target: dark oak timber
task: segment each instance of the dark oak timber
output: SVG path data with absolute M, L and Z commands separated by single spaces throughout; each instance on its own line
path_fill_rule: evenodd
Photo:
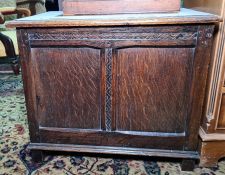
M 116 26 L 105 20 L 100 20 L 99 24 L 83 26 L 88 20 L 83 19 L 83 25 L 75 24 L 76 20 L 71 25 L 70 20 L 64 22 L 71 26 L 62 27 L 62 21 L 55 21 L 50 19 L 36 20 L 36 17 L 10 23 L 7 25 L 17 27 L 22 69 L 28 114 L 31 143 L 29 148 L 33 150 L 47 150 L 85 152 L 169 157 L 198 159 L 198 133 L 206 84 L 210 62 L 210 53 L 214 29 L 214 23 L 219 21 L 219 18 L 213 15 L 202 13 L 198 15 L 185 18 L 187 12 L 197 14 L 199 12 L 183 10 L 174 19 L 179 19 L 172 24 L 170 19 L 158 16 L 154 23 L 150 20 L 143 22 L 141 16 L 135 19 L 137 23 L 125 23 L 129 20 L 122 21 Z M 168 20 L 168 24 L 160 25 L 163 20 Z M 42 25 L 45 21 L 46 25 Z
M 198 152 L 192 151 L 186 152 L 188 151 L 171 150 L 153 149 L 133 148 L 119 147 L 115 147 L 97 146 L 99 147 L 94 146 L 84 145 L 56 144 L 52 144 L 42 143 L 43 144 L 37 143 L 32 143 L 28 145 L 29 149 L 34 150 L 40 149 L 46 151 L 59 151 L 72 152 L 70 151 L 85 153 L 92 153 L 111 154 L 131 155 L 145 156 L 162 157 L 187 158 L 190 159 L 199 159 L 199 155 Z
M 184 171 L 193 171 L 193 170 L 195 166 L 195 160 L 191 159 L 184 159 L 182 162 L 181 166 L 181 170 Z
M 40 162 L 44 161 L 44 156 L 43 151 L 39 150 L 32 150 L 31 153 L 32 160 L 35 162 Z

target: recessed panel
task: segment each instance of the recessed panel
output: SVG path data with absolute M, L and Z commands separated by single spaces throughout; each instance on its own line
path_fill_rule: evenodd
M 101 73 L 100 50 L 89 48 L 33 48 L 31 52 L 32 54 L 32 62 L 36 83 L 36 97 L 38 116 L 40 116 L 39 120 L 40 126 L 45 127 L 79 128 L 82 129 L 100 129 L 100 106 L 101 108 L 100 100 L 101 96 L 100 91 Z
M 170 133 L 185 133 L 186 123 L 190 108 L 190 93 L 193 70 L 194 48 L 125 48 L 117 50 L 117 72 L 116 88 L 115 92 L 116 96 L 116 130 L 123 131 L 157 132 Z
M 218 122 L 218 128 L 223 129 L 225 130 L 225 94 L 222 95 L 220 110 Z

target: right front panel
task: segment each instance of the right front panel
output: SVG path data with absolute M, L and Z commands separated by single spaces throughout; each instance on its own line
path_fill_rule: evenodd
M 192 82 L 194 54 L 195 48 L 167 48 L 135 47 L 133 48 L 125 48 L 117 50 L 117 67 L 116 96 L 116 130 L 123 131 L 141 132 L 140 134 L 146 135 L 146 132 L 159 132 L 162 134 L 170 133 L 177 134 L 185 134 L 186 123 L 189 113 L 190 91 Z

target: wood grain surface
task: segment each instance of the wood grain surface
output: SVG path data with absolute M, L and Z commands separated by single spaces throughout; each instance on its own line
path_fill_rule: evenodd
M 40 120 L 40 126 L 47 127 L 85 128 L 94 129 L 100 129 L 101 113 L 101 106 L 100 99 L 101 101 L 100 88 L 101 69 L 100 54 L 100 50 L 88 48 L 33 48 L 31 51 L 31 59 L 33 63 L 33 68 L 35 77 L 36 95 L 38 107 L 38 112 L 41 117 Z
M 193 9 L 201 11 L 208 12 L 214 14 L 216 14 L 220 16 L 222 13 L 224 4 L 224 0 L 215 0 L 217 1 L 211 0 L 184 0 L 184 7 Z
M 197 158 L 198 134 L 207 78 L 214 28 L 214 24 L 203 25 L 198 23 L 187 25 L 125 26 L 101 27 L 86 27 L 24 28 L 18 29 L 23 75 L 31 137 L 31 142 L 36 149 L 46 149 L 47 144 L 51 150 L 64 150 L 60 145 L 68 145 L 65 150 L 76 151 L 108 153 L 121 154 L 118 148 L 125 148 L 124 154 L 133 154 L 128 150 L 133 149 L 135 153 L 145 155 L 162 155 L 170 156 L 186 158 Z M 80 145 L 84 145 L 84 149 L 79 149 Z M 150 149 L 155 149 L 155 154 Z M 171 153 L 175 151 L 180 153 Z
M 58 12 L 48 12 L 40 14 L 26 18 L 23 18 L 8 22 L 6 26 L 10 28 L 14 28 L 16 27 L 21 28 L 44 27 L 44 28 L 51 27 L 70 27 L 87 26 L 91 27 L 96 26 L 130 26 L 137 25 L 135 26 L 156 25 L 182 24 L 194 24 L 199 23 L 203 24 L 210 23 L 216 23 L 222 20 L 220 17 L 216 15 L 201 12 L 183 8 L 177 13 L 158 13 L 136 14 L 129 14 L 107 15 L 85 15 L 63 16 L 62 12 L 56 11 Z
M 119 14 L 140 13 L 161 12 L 176 12 L 180 10 L 180 0 L 142 0 L 140 4 L 140 0 L 106 0 L 108 1 L 100 0 L 66 0 L 64 1 L 63 2 L 63 11 L 64 15 L 86 15 L 107 14 Z
M 210 141 L 206 142 L 202 142 L 201 151 L 200 162 L 200 166 L 203 167 L 216 167 L 218 165 L 218 161 L 222 158 L 224 158 L 225 154 L 225 148 L 224 150 L 225 145 L 225 141 Z
M 188 91 L 189 93 L 192 79 L 193 71 L 194 48 L 127 48 L 118 50 L 117 56 L 118 68 L 117 82 L 118 86 L 116 92 L 118 94 L 116 103 L 117 105 L 116 109 L 117 117 L 117 130 L 134 131 L 159 132 L 171 133 L 169 132 L 177 133 L 181 133 L 185 132 L 185 125 L 183 122 L 187 118 L 189 102 Z

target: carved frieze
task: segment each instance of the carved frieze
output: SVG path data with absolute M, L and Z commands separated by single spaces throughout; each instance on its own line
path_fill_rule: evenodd
M 29 36 L 29 40 L 79 40 L 154 40 L 193 40 L 197 39 L 198 33 L 196 32 L 186 32 L 172 33 L 174 32 L 168 33 L 118 33 L 100 33 L 76 32 L 60 32 L 62 33 L 56 32 L 58 33 L 30 33 Z

